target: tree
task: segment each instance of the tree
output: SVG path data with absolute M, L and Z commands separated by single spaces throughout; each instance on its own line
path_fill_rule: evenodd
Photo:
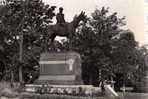
M 125 17 L 121 18 L 118 18 L 117 13 L 109 14 L 109 9 L 104 7 L 100 10 L 97 9 L 92 15 L 92 18 L 90 18 L 86 25 L 84 25 L 80 26 L 78 30 L 75 34 L 71 40 L 71 42 L 64 42 L 65 49 L 69 47 L 67 46 L 72 46 L 72 50 L 79 52 L 81 54 L 82 62 L 83 79 L 86 85 L 87 84 L 91 84 L 98 85 L 98 84 L 101 80 L 102 79 L 111 79 L 111 77 L 115 77 L 117 73 L 123 72 L 121 73 L 125 76 L 126 74 L 125 79 L 129 77 L 129 75 L 130 75 L 133 81 L 137 81 L 136 75 L 135 77 L 136 72 L 139 72 L 138 77 L 138 79 L 145 76 L 145 68 L 144 60 L 142 54 L 137 47 L 138 45 L 134 38 L 134 36 L 132 32 L 131 31 L 122 29 L 123 26 L 125 26 L 125 20 L 124 22 Z M 99 72 L 103 73 L 101 78 L 99 78 Z M 136 67 L 139 66 L 138 68 Z M 141 67 L 141 72 L 140 70 Z
M 0 15 L 1 25 L 4 27 L 1 29 L 2 33 L 2 41 L 3 45 L 1 48 L 5 49 L 3 53 L 5 57 L 2 61 L 6 61 L 3 63 L 5 63 L 6 71 L 14 71 L 14 74 L 18 74 L 18 68 L 21 64 L 23 66 L 24 74 L 26 74 L 27 74 L 25 69 L 28 68 L 32 71 L 34 67 L 34 66 L 38 65 L 39 54 L 47 49 L 43 46 L 46 46 L 47 44 L 45 37 L 46 39 L 46 33 L 45 31 L 48 24 L 52 22 L 52 19 L 54 16 L 55 15 L 53 11 L 54 11 L 55 6 L 52 6 L 46 5 L 40 0 L 7 0 L 7 1 L 6 5 L 2 6 L 0 11 L 2 12 Z M 21 62 L 20 63 L 19 56 L 19 49 L 21 37 L 20 33 L 21 34 L 23 34 L 23 48 L 22 46 L 23 52 L 23 58 Z M 14 79 L 18 80 L 18 76 L 14 76 L 17 77 Z M 11 73 L 6 73 L 9 74 Z M 25 75 L 23 76 L 26 77 Z
M 143 78 L 145 78 L 146 77 L 147 67 L 145 63 L 144 52 L 141 51 L 140 48 L 136 42 L 135 42 L 133 33 L 130 31 L 123 31 L 120 35 L 119 39 L 115 40 L 114 41 L 112 53 L 111 57 L 112 59 L 113 66 L 115 69 L 115 71 L 116 75 L 120 75 L 121 76 L 117 78 L 116 77 L 117 81 L 115 84 L 117 85 L 117 90 L 119 90 L 119 87 L 123 85 L 123 83 L 126 85 L 137 87 L 135 86 L 139 86 L 138 83 L 142 82 Z M 145 83 L 141 83 L 142 86 Z M 119 84 L 118 82 L 123 82 L 121 83 Z M 118 80 L 119 79 L 121 80 Z M 132 84 L 129 84 L 130 83 Z

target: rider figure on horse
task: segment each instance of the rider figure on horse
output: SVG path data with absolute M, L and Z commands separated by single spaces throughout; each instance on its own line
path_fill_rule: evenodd
M 63 8 L 61 6 L 59 9 L 59 14 L 58 12 L 56 16 L 57 24 L 59 24 L 60 26 L 64 26 L 65 25 L 65 21 L 63 12 Z

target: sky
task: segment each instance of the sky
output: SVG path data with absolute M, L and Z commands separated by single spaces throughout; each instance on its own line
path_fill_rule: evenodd
M 126 16 L 127 28 L 134 32 L 136 40 L 142 44 L 144 44 L 148 41 L 147 39 L 148 37 L 146 32 L 147 27 L 146 29 L 147 24 L 145 20 L 145 13 L 144 8 L 145 10 L 144 0 L 44 0 L 42 1 L 50 5 L 54 5 L 58 7 L 63 7 L 64 9 L 65 18 L 68 22 L 72 20 L 75 14 L 79 14 L 81 11 L 85 11 L 88 16 L 90 16 L 93 11 L 97 8 L 99 9 L 104 6 L 110 8 L 110 12 L 118 12 L 118 15 L 119 17 Z

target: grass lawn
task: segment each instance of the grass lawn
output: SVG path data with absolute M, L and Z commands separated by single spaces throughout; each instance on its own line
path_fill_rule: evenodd
M 21 98 L 22 99 L 27 99 L 25 98 L 30 99 L 107 99 L 109 98 L 101 97 L 89 97 L 85 96 L 87 97 L 83 96 L 74 96 L 66 95 L 62 95 L 48 94 L 41 95 L 39 94 L 32 94 L 22 93 Z
M 18 95 L 22 97 L 19 99 L 111 99 L 113 98 L 105 97 L 89 97 L 75 96 L 71 96 L 57 95 L 48 95 L 50 94 L 46 95 L 47 94 L 41 95 L 30 94 L 26 95 L 28 94 L 24 94 L 22 93 L 21 95 L 21 93 Z M 122 97 L 121 99 L 148 99 L 148 93 L 136 93 L 126 92 L 123 98 L 123 93 L 121 92 L 118 93 L 120 97 Z M 2 82 L 0 82 L 0 97 L 1 95 L 1 90 L 5 88 L 10 88 L 10 83 Z
M 123 93 L 119 93 L 119 94 L 122 98 L 123 99 L 148 99 L 148 93 L 132 93 L 126 92 L 123 98 Z

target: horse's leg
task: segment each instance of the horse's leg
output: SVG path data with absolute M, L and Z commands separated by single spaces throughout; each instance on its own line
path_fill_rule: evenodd
M 69 38 L 69 50 L 73 49 L 72 48 L 72 34 L 71 33 L 66 36 Z
M 51 43 L 53 43 L 56 36 L 56 34 L 52 34 L 50 38 L 51 38 Z
M 55 50 L 54 47 L 54 40 L 56 36 L 57 35 L 53 34 L 50 36 L 50 45 L 49 43 L 50 47 L 50 51 L 54 51 Z

